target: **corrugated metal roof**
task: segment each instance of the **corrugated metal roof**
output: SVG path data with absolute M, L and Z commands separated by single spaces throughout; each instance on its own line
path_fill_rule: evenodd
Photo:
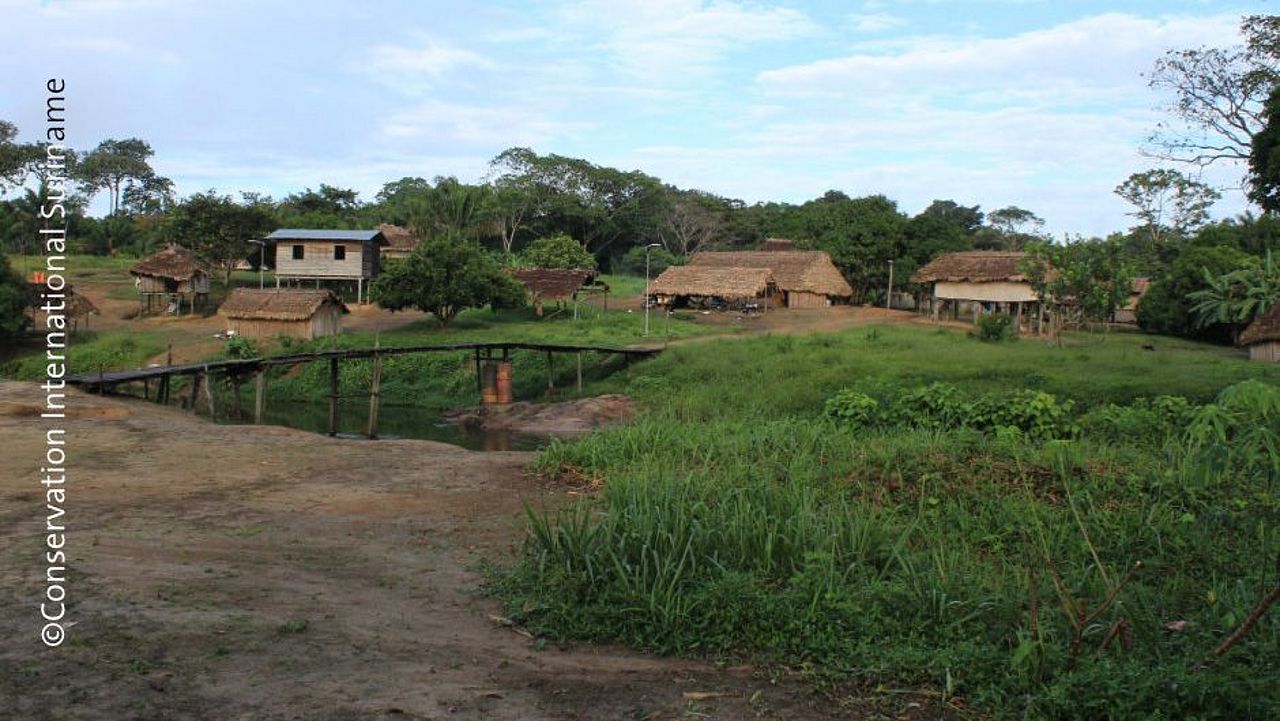
M 267 236 L 267 240 L 315 240 L 356 241 L 361 242 L 378 239 L 383 246 L 388 243 L 380 230 L 375 229 L 369 230 L 298 229 L 278 229 Z

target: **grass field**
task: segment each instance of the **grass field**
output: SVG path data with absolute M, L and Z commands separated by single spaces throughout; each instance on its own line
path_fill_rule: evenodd
M 492 587 L 511 617 L 540 636 L 623 642 L 657 651 L 798 669 L 834 689 L 920 689 L 967 715 L 1033 719 L 1274 718 L 1280 713 L 1280 618 L 1273 613 L 1206 669 L 1199 666 L 1277 581 L 1280 462 L 1280 368 L 1246 361 L 1237 351 L 1134 334 L 1068 335 L 1064 349 L 1033 341 L 988 345 L 954 332 L 879 327 L 801 338 L 773 337 L 690 344 L 616 374 L 601 385 L 637 395 L 646 409 L 639 421 L 545 450 L 535 468 L 547 478 L 604 484 L 598 497 L 557 513 L 530 509 L 530 533 L 519 562 L 494 574 Z M 825 401 L 842 388 L 873 408 L 866 416 L 824 413 Z

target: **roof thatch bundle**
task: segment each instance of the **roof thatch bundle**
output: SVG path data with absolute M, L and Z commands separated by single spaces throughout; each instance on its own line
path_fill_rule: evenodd
M 794 240 L 779 238 L 766 238 L 759 250 L 765 252 L 772 252 L 791 251 L 795 250 Z
M 164 249 L 140 261 L 128 271 L 134 276 L 146 276 L 181 281 L 187 280 L 197 275 L 209 275 L 210 271 L 208 265 L 198 258 L 194 252 L 178 245 L 170 245 Z
M 350 311 L 332 291 L 325 289 L 259 289 L 237 288 L 232 290 L 219 309 L 219 314 L 230 319 L 247 320 L 297 321 L 310 319 L 320 307 L 327 303 L 336 304 L 344 314 Z
M 559 300 L 571 297 L 596 276 L 594 272 L 583 269 L 516 268 L 510 270 L 511 275 L 526 288 L 531 298 L 543 300 Z
M 407 254 L 413 251 L 419 243 L 419 239 L 410 231 L 404 227 L 392 224 L 381 224 L 376 227 L 388 241 L 388 251 L 399 252 Z
M 791 251 L 778 251 L 702 252 L 694 255 L 690 262 L 692 267 L 700 267 L 769 269 L 778 288 L 786 291 L 799 291 L 838 297 L 847 297 L 853 294 L 852 289 L 825 251 Z
M 763 296 L 774 281 L 774 276 L 768 268 L 735 267 L 725 267 L 702 265 L 670 266 L 649 285 L 648 295 L 691 296 L 716 297 L 727 299 L 742 299 Z
M 999 251 L 968 251 L 942 254 L 912 274 L 911 280 L 918 283 L 939 282 L 997 282 L 1002 281 L 1023 282 L 1028 279 L 1019 269 L 1019 265 L 1025 254 L 1021 252 Z
M 88 298 L 80 294 L 73 294 L 67 298 L 65 312 L 69 317 L 76 318 L 83 317 L 92 314 L 98 314 L 99 310 Z
M 1280 303 L 1276 303 L 1265 313 L 1258 316 L 1254 320 L 1239 337 L 1240 344 L 1247 346 L 1265 342 L 1280 341 Z

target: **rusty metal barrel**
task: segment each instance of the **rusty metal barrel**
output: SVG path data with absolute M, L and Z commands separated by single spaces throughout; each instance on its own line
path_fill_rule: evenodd
M 501 361 L 496 364 L 496 401 L 498 404 L 505 405 L 513 402 L 512 382 L 512 363 L 509 361 Z
M 485 405 L 494 405 L 499 403 L 498 384 L 497 378 L 498 372 L 497 364 L 493 362 L 485 362 L 482 367 L 482 403 Z

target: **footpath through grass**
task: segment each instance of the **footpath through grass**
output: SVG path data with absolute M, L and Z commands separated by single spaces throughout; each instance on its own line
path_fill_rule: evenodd
M 879 327 L 804 338 L 772 337 L 685 345 L 618 374 L 604 385 L 634 393 L 648 410 L 637 422 L 548 448 L 535 465 L 546 477 L 604 483 L 598 497 L 561 512 L 529 511 L 530 534 L 517 564 L 494 574 L 493 588 L 517 622 L 547 638 L 620 641 L 655 651 L 767 662 L 805 670 L 823 684 L 923 688 L 952 707 L 1002 719 L 1280 718 L 1280 614 L 1267 614 L 1219 659 L 1211 654 L 1279 580 L 1280 368 L 1248 362 L 1236 351 L 1137 335 L 1071 336 L 1065 349 L 1030 340 L 991 346 L 953 332 Z

